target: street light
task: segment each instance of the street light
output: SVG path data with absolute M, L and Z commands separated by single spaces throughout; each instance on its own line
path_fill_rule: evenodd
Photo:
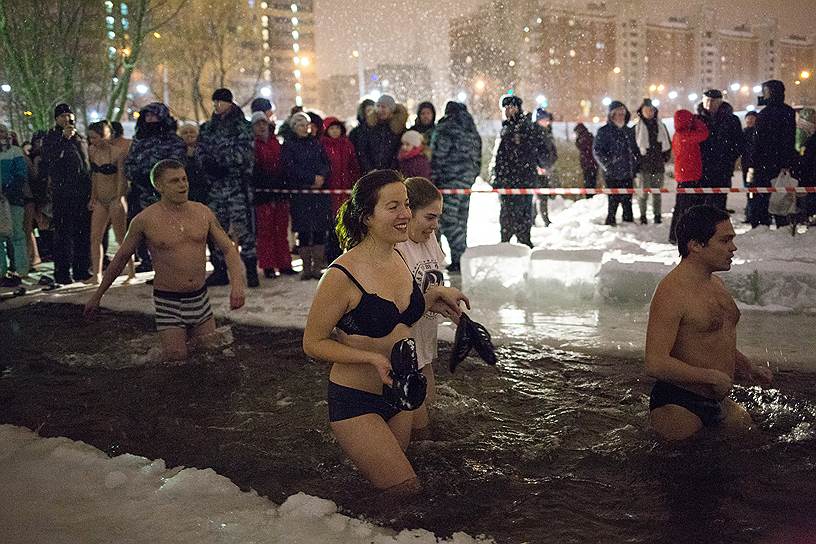
M 8 84 L 3 84 L 1 85 L 0 86 L 0 90 L 4 91 L 2 92 L 10 93 L 11 91 L 11 86 Z
M 758 93 L 762 92 L 762 86 L 760 85 L 755 85 L 752 90 L 753 90 L 754 93 Z
M 474 87 L 477 92 L 480 93 L 484 91 L 486 87 L 486 84 L 484 80 L 480 79 L 475 82 Z
M 136 85 L 136 90 L 140 95 L 144 95 L 145 94 L 149 91 L 149 87 L 146 85 L 142 83 Z
M 694 102 L 699 98 L 697 93 L 691 93 L 688 95 L 688 99 L 690 102 Z
M 465 91 L 461 91 L 457 93 L 457 98 L 459 102 L 465 102 L 467 98 L 467 93 L 463 92 Z
M 262 96 L 267 98 L 271 96 L 272 92 L 270 87 L 266 86 L 265 86 L 260 89 L 260 92 Z
M 735 92 L 739 90 L 741 86 L 740 83 L 735 83 L 737 82 L 730 84 L 730 90 Z
M 672 100 L 676 99 L 678 95 L 679 94 L 675 91 L 670 91 L 668 94 L 668 98 Z
M 803 79 L 809 79 L 811 75 L 809 71 L 807 70 L 803 70 L 800 74 L 800 78 Z
M 602 105 L 607 106 L 608 106 L 611 104 L 612 100 L 611 98 L 607 96 L 602 99 Z

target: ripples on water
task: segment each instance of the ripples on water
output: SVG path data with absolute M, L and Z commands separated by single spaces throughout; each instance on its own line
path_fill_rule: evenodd
M 77 327 L 65 321 L 67 309 L 39 309 L 32 315 L 17 314 L 13 328 L 3 325 L 2 333 L 25 339 L 58 323 L 60 327 L 33 350 L 30 344 L 13 351 L 0 381 L 3 421 L 35 427 L 46 421 L 40 433 L 83 439 L 112 454 L 126 452 L 168 459 L 168 465 L 211 466 L 246 488 L 251 487 L 279 502 L 298 490 L 335 500 L 345 512 L 399 528 L 425 528 L 444 536 L 460 531 L 493 535 L 498 542 L 584 543 L 741 542 L 814 542 L 816 411 L 813 374 L 780 373 L 774 388 L 736 387 L 732 396 L 752 414 L 758 430 L 745 436 L 727 437 L 705 431 L 693 442 L 672 446 L 657 441 L 646 428 L 649 382 L 643 379 L 640 361 L 603 358 L 538 346 L 528 337 L 499 346 L 500 366 L 495 369 L 467 360 L 453 377 L 441 364 L 430 439 L 414 442 L 408 453 L 425 488 L 419 496 L 388 502 L 365 485 L 331 438 L 326 418 L 324 365 L 303 363 L 299 332 L 235 328 L 236 341 L 226 356 L 200 355 L 186 365 L 99 370 L 82 367 L 83 358 L 100 357 Z M 109 359 L 131 359 L 124 347 L 132 344 L 150 320 L 126 315 L 99 328 Z M 63 363 L 72 357 L 77 367 L 67 368 Z

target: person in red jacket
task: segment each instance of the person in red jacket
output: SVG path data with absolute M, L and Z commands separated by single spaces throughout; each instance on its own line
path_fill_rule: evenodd
M 699 188 L 702 175 L 702 158 L 700 143 L 708 138 L 709 132 L 705 122 L 698 116 L 687 110 L 678 110 L 674 116 L 675 133 L 672 139 L 672 147 L 675 157 L 675 177 L 678 188 Z M 691 206 L 704 204 L 704 195 L 690 194 L 677 194 L 670 227 L 669 240 L 673 245 L 677 243 L 675 230 L 678 220 Z
M 361 175 L 354 147 L 350 139 L 346 135 L 346 128 L 340 120 L 334 117 L 327 117 L 323 123 L 323 134 L 320 139 L 322 146 L 330 164 L 330 175 L 327 181 L 326 188 L 331 189 L 351 189 L 353 185 Z M 326 246 L 326 256 L 330 263 L 341 254 L 340 245 L 332 228 L 330 230 Z M 349 197 L 348 193 L 331 195 L 331 210 L 332 218 L 335 218 L 340 207 Z
M 431 169 L 430 162 L 424 152 L 423 136 L 417 131 L 409 130 L 402 135 L 401 142 L 401 148 L 398 155 L 399 169 L 402 174 L 407 178 L 412 177 L 422 177 L 427 179 L 431 179 Z
M 263 189 L 282 189 L 284 184 L 284 177 L 280 160 L 281 146 L 274 132 L 273 126 L 263 112 L 254 112 L 251 120 L 255 138 L 255 164 L 253 178 L 254 200 L 256 216 L 256 239 L 258 263 L 267 278 L 275 278 L 277 273 L 289 275 L 294 274 L 288 240 L 288 230 L 290 213 L 288 196 L 267 192 Z

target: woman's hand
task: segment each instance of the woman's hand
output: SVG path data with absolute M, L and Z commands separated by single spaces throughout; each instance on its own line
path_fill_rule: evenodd
M 371 352 L 371 356 L 369 362 L 377 371 L 383 383 L 390 386 L 394 383 L 390 375 L 391 369 L 391 363 L 386 357 L 379 353 Z
M 430 311 L 441 314 L 449 319 L 457 320 L 461 314 L 460 302 L 464 302 L 468 310 L 471 309 L 469 299 L 458 288 L 438 286 L 429 289 L 426 295 L 426 308 Z

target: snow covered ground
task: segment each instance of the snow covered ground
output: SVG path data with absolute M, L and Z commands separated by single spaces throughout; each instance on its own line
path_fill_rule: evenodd
M 43 439 L 24 429 L 0 426 L 0 476 L 4 482 L 4 501 L 14 508 L 0 508 L 0 524 L 12 542 L 132 542 L 438 542 L 432 534 L 418 530 L 397 534 L 338 514 L 333 502 L 298 494 L 278 506 L 252 493 L 242 493 L 231 482 L 209 470 L 166 468 L 163 462 L 125 455 L 111 459 L 92 447 L 64 439 Z M 635 359 L 642 353 L 649 298 L 659 280 L 678 260 L 676 247 L 667 244 L 669 215 L 665 213 L 663 224 L 604 226 L 606 197 L 570 201 L 559 198 L 549 201 L 552 226 L 534 228 L 535 251 L 516 245 L 499 245 L 498 198 L 490 193 L 472 196 L 468 252 L 463 260 L 462 286 L 473 302 L 472 317 L 489 327 L 498 343 L 521 340 L 568 349 Z M 813 315 L 816 311 L 816 228 L 793 237 L 788 230 L 749 229 L 740 223 L 745 195 L 731 195 L 738 250 L 732 271 L 722 274 L 744 313 L 740 326 L 740 346 L 748 355 L 778 368 L 816 369 L 816 341 L 812 332 Z M 316 283 L 281 278 L 262 281 L 262 289 L 249 291 L 246 307 L 229 312 L 226 287 L 210 290 L 215 316 L 246 324 L 303 328 Z M 112 287 L 101 305 L 116 311 L 152 313 L 151 287 L 142 284 Z M 37 293 L 4 302 L 2 309 L 41 301 L 83 304 L 92 288 L 75 284 L 50 293 Z M 443 542 L 475 542 L 471 536 L 458 534 Z M 440 330 L 442 339 L 452 339 L 454 329 L 447 323 Z M 673 195 L 663 195 L 663 210 L 671 211 Z M 145 358 L 136 353 L 127 365 L 143 364 Z

